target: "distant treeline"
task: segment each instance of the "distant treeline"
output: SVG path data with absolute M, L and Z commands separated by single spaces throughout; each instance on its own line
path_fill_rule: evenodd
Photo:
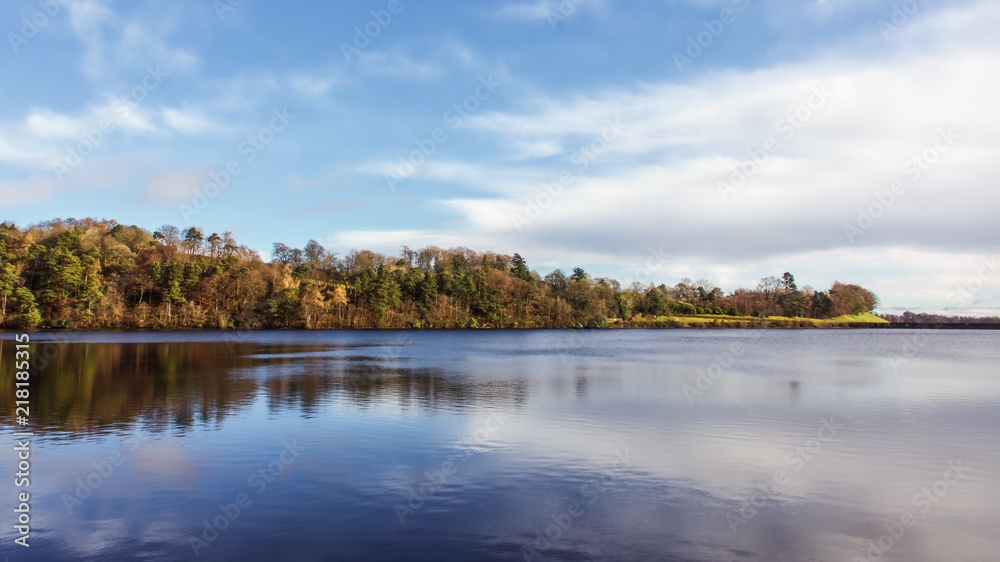
M 950 316 L 922 313 L 915 313 L 907 311 L 900 315 L 884 314 L 879 314 L 878 316 L 892 323 L 927 324 L 1000 324 L 1000 317 L 980 317 Z
M 633 283 L 627 288 L 611 278 L 593 278 L 580 267 L 567 274 L 557 269 L 543 276 L 531 270 L 522 256 L 433 247 L 414 250 L 404 246 L 396 257 L 365 250 L 353 250 L 341 258 L 313 240 L 300 250 L 275 242 L 271 262 L 264 262 L 254 250 L 238 244 L 228 232 L 206 234 L 198 228 L 183 230 L 166 224 L 154 232 L 108 220 L 55 220 L 22 228 L 9 223 L 0 223 L 0 326 L 93 329 L 184 328 L 248 329 L 273 328 L 532 328 L 601 327 L 621 323 L 661 322 L 672 315 L 774 316 L 827 318 L 871 312 L 879 304 L 876 295 L 860 286 L 835 282 L 826 292 L 798 287 L 792 273 L 762 279 L 755 289 L 739 289 L 727 294 L 707 280 L 683 280 L 672 286 Z

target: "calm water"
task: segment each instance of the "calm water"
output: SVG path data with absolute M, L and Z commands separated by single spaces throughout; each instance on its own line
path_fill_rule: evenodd
M 998 560 L 1000 542 L 1000 332 L 675 330 L 545 332 L 314 332 L 37 335 L 34 353 L 41 369 L 32 386 L 31 548 L 15 546 L 10 511 L 15 505 L 13 432 L 12 334 L 2 334 L 3 451 L 0 456 L 0 506 L 5 512 L 0 555 L 16 560 L 315 560 L 560 560 L 818 561 L 891 560 L 919 562 Z

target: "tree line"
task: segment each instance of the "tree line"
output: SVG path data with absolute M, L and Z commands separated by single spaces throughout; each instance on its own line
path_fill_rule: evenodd
M 878 316 L 892 323 L 927 324 L 1000 324 L 1000 317 L 995 316 L 989 317 L 950 316 L 926 313 L 917 313 L 906 311 L 900 315 L 888 314 L 879 314 Z
M 152 329 L 197 328 L 235 329 L 300 328 L 570 328 L 636 325 L 668 317 L 693 315 L 828 318 L 870 312 L 878 306 L 877 296 L 860 286 L 835 282 L 826 292 L 798 287 L 792 273 L 762 279 L 755 289 L 741 288 L 727 294 L 709 281 L 684 279 L 672 286 L 632 283 L 628 288 L 611 278 L 594 278 L 579 266 L 568 274 L 558 269 L 543 276 L 530 268 L 522 256 L 431 246 L 420 249 L 402 248 L 397 257 L 366 250 L 352 250 L 341 257 L 312 240 L 302 249 L 275 242 L 269 263 L 255 251 L 237 243 L 229 232 L 207 234 L 197 227 L 183 230 L 169 224 L 153 231 L 108 220 L 66 218 L 20 228 L 12 223 L 0 223 L 0 326 L 9 328 Z

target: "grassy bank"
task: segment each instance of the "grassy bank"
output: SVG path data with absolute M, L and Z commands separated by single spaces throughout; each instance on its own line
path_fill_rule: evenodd
M 767 317 L 720 315 L 700 315 L 638 316 L 626 321 L 618 320 L 611 323 L 623 327 L 712 327 L 735 328 L 786 328 L 799 327 L 808 328 L 841 327 L 859 324 L 887 324 L 889 322 L 871 313 L 845 315 L 828 319 L 821 319 L 802 317 L 771 316 Z

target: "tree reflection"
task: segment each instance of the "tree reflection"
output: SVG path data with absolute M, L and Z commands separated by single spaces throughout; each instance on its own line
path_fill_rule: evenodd
M 262 393 L 271 412 L 296 409 L 308 417 L 316 414 L 323 403 L 335 402 L 361 408 L 390 403 L 403 408 L 450 408 L 482 402 L 521 403 L 526 397 L 528 384 L 514 380 L 489 380 L 451 375 L 439 369 L 404 367 L 400 359 L 381 355 L 369 346 L 273 344 L 220 342 L 167 342 L 159 343 L 71 343 L 45 344 L 45 358 L 32 373 L 30 404 L 33 428 L 77 434 L 98 434 L 139 423 L 153 431 L 184 431 L 198 425 L 219 424 L 228 416 L 246 408 Z M 15 396 L 13 353 L 0 355 L 0 376 L 4 423 L 14 424 Z

